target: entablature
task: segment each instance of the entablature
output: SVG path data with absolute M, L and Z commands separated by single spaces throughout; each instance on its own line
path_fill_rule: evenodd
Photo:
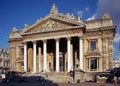
M 111 26 L 109 27 L 104 27 L 93 29 L 86 29 L 86 31 L 84 35 L 86 38 L 92 38 L 90 37 L 96 38 L 100 37 L 98 38 L 108 37 L 114 37 L 115 35 L 116 26 Z
M 96 28 L 86 29 L 86 32 L 91 32 L 98 31 L 102 32 L 101 31 L 103 32 L 104 31 L 115 31 L 116 30 L 116 26 L 108 26 L 104 27 Z
M 49 39 L 61 38 L 74 37 L 74 36 L 83 37 L 83 32 L 82 28 L 69 28 L 65 30 L 59 30 L 61 31 L 58 30 L 54 31 L 42 32 L 36 33 L 32 34 L 34 33 L 28 34 L 23 35 L 24 40 L 23 38 L 24 43 L 26 41 L 40 40 Z

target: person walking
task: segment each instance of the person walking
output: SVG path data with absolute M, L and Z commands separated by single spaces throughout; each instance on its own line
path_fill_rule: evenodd
M 114 75 L 113 82 L 115 86 L 118 86 L 118 77 L 120 77 L 120 67 L 116 68 L 114 68 Z
M 117 77 L 115 75 L 113 81 L 114 86 L 118 86 L 117 79 Z

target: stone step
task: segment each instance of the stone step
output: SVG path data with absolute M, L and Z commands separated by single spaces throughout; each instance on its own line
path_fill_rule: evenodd
M 72 78 L 71 80 L 71 77 L 70 77 L 68 72 L 47 72 L 49 73 L 45 72 L 47 73 L 43 73 L 40 75 L 51 81 L 54 83 L 66 83 L 71 82 Z

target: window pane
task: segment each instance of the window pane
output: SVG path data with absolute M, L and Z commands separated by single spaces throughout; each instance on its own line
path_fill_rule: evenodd
M 91 50 L 95 50 L 96 48 L 96 41 L 91 41 Z
M 97 60 L 96 59 L 92 59 L 90 60 L 91 68 L 92 69 L 97 69 Z

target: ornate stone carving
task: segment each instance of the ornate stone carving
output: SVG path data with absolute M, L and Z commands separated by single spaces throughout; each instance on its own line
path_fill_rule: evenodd
M 15 28 L 14 26 L 12 32 L 16 32 L 17 30 L 16 26 Z
M 51 10 L 50 15 L 53 15 L 58 14 L 58 9 L 55 4 L 56 3 L 54 3 Z
M 24 41 L 27 40 L 31 41 L 34 40 L 41 40 L 45 38 L 49 39 L 53 39 L 57 37 L 60 37 L 58 38 L 62 37 L 63 39 L 63 37 L 74 36 L 82 36 L 82 34 L 81 29 L 76 29 L 78 28 L 69 30 L 60 31 L 56 31 L 47 33 L 33 34 L 28 35 L 24 36 Z
M 55 30 L 61 29 L 64 28 L 62 29 L 67 28 L 73 26 L 68 24 L 67 24 L 63 22 L 56 21 L 56 20 L 49 19 L 45 21 L 46 22 L 41 23 L 36 26 L 32 28 L 26 32 L 24 33 L 34 33 L 39 31 L 40 32 L 42 31 Z
M 103 19 L 110 19 L 110 15 L 107 13 L 105 13 L 102 18 Z

